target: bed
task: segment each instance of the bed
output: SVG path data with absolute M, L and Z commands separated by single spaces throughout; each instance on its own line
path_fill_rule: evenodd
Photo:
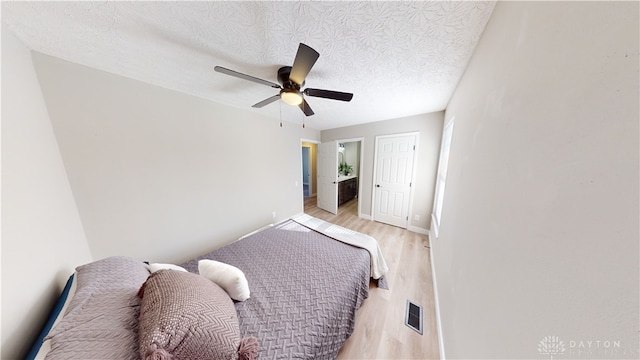
M 244 301 L 233 301 L 240 336 L 244 340 L 254 337 L 257 341 L 257 354 L 260 359 L 335 359 L 341 347 L 353 331 L 356 311 L 368 296 L 369 286 L 372 281 L 380 287 L 387 288 L 384 278 L 387 267 L 377 242 L 371 237 L 309 216 L 303 215 L 248 235 L 231 244 L 179 265 L 192 275 L 197 273 L 200 260 L 209 259 L 240 269 L 249 284 L 250 297 Z M 125 257 L 111 257 L 78 267 L 57 305 L 59 316 L 53 315 L 27 358 L 66 359 L 141 359 L 140 343 L 143 338 L 142 332 L 141 299 L 138 294 L 151 279 L 147 265 L 138 260 Z

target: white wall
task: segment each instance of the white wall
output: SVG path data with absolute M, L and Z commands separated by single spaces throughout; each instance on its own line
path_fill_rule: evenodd
M 446 119 L 456 116 L 439 239 L 432 240 L 446 357 L 495 359 L 550 358 L 538 352 L 538 346 L 545 336 L 558 336 L 566 350 L 553 358 L 638 358 L 639 302 L 639 189 L 639 2 L 498 2 L 466 72 L 446 110 Z
M 15 359 L 23 357 L 43 325 L 47 315 L 75 267 L 91 260 L 83 229 L 34 69 L 30 51 L 2 25 L 2 135 L 2 266 L 2 322 L 1 359 Z
M 430 216 L 433 203 L 433 197 L 444 115 L 443 111 L 439 112 L 376 122 L 322 131 L 321 135 L 323 142 L 335 140 L 357 138 L 364 137 L 361 152 L 363 158 L 362 181 L 362 193 L 360 199 L 363 216 L 371 217 L 371 204 L 373 185 L 373 171 L 375 140 L 375 136 L 412 132 L 420 132 L 419 138 L 416 181 L 414 189 L 413 204 L 409 216 L 409 227 L 421 231 L 429 231 L 431 221 Z M 420 220 L 416 221 L 414 215 L 420 215 Z
M 319 139 L 318 131 L 287 123 L 281 128 L 277 119 L 262 117 L 246 110 L 233 108 L 36 53 L 34 61 L 59 145 L 83 222 L 92 256 L 96 259 L 112 255 L 125 255 L 153 261 L 181 262 L 230 242 L 244 233 L 302 212 L 302 196 L 300 139 Z

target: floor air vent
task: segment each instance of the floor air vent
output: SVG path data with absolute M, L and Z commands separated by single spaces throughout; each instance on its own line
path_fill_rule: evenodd
M 408 300 L 407 301 L 407 307 L 405 319 L 405 324 L 409 327 L 417 332 L 421 335 L 423 334 L 423 314 L 422 307 Z

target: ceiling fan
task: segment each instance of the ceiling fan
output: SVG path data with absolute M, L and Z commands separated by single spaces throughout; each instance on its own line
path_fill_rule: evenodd
M 315 114 L 304 98 L 305 95 L 349 102 L 352 98 L 354 94 L 329 90 L 309 88 L 301 89 L 305 83 L 305 79 L 318 58 L 319 53 L 307 45 L 300 43 L 293 65 L 281 67 L 277 74 L 278 84 L 219 66 L 215 66 L 214 70 L 221 73 L 272 87 L 280 90 L 278 94 L 261 101 L 253 105 L 254 108 L 261 108 L 279 99 L 292 106 L 298 106 L 307 117 Z

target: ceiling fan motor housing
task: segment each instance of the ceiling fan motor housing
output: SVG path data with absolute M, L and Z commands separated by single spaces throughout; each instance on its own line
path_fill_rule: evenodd
M 284 66 L 278 69 L 278 82 L 285 88 L 292 88 L 297 90 L 298 92 L 300 89 L 300 87 L 304 86 L 304 80 L 302 84 L 297 84 L 289 79 L 292 67 L 290 66 Z

